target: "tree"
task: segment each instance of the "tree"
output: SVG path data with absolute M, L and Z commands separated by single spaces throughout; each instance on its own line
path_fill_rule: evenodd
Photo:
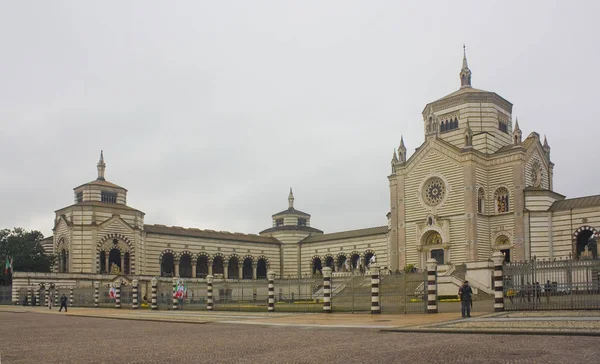
M 0 272 L 0 285 L 10 285 L 12 282 L 12 271 L 41 272 L 49 272 L 53 262 L 53 257 L 45 254 L 44 250 L 40 242 L 44 237 L 42 233 L 36 230 L 28 231 L 22 228 L 13 228 L 12 230 L 8 229 L 0 230 L 0 261 L 2 265 Z M 7 257 L 12 258 L 13 265 L 11 273 L 5 274 L 4 264 Z

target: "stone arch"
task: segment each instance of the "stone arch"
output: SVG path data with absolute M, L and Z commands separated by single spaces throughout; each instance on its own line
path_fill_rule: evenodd
M 54 249 L 55 253 L 57 257 L 57 268 L 59 273 L 69 272 L 69 248 L 68 239 L 65 237 L 60 237 L 57 242 Z
M 255 265 L 255 261 L 252 255 L 245 255 L 242 261 L 242 275 L 241 279 L 253 279 L 253 270 Z
M 185 250 L 178 254 L 177 260 L 179 261 L 179 277 L 186 278 L 192 278 L 192 265 L 196 262 L 193 262 L 195 256 L 189 250 Z
M 231 253 L 227 258 L 227 269 L 228 273 L 227 277 L 230 279 L 239 279 L 239 265 L 241 261 L 240 256 L 235 253 Z
M 514 248 L 514 243 L 512 242 L 512 238 L 511 234 L 505 231 L 501 231 L 494 234 L 492 238 L 493 245 L 491 249 L 495 252 L 501 252 L 504 256 L 504 262 L 511 262 L 512 256 L 512 248 Z
M 266 279 L 267 277 L 267 270 L 269 269 L 270 265 L 269 259 L 266 256 L 262 255 L 257 258 L 257 279 Z
M 478 189 L 477 196 L 477 212 L 481 214 L 485 214 L 485 209 L 486 211 L 485 204 L 485 191 L 483 187 L 479 187 Z
M 370 263 L 371 257 L 375 257 L 376 258 L 377 256 L 373 250 L 369 249 L 367 249 L 363 254 L 365 267 L 366 266 L 368 266 L 372 263 Z
M 209 271 L 208 266 L 209 268 L 209 264 L 213 264 L 211 260 L 210 255 L 205 252 L 201 252 L 197 254 L 196 259 L 196 277 L 200 278 L 204 278 L 208 275 Z
M 339 252 L 336 256 L 335 262 L 336 260 L 337 271 L 348 271 L 348 269 L 346 265 L 346 260 L 348 259 L 347 254 L 343 252 Z
M 106 261 L 113 249 L 117 249 L 119 251 L 119 255 L 123 253 L 127 260 L 125 264 L 128 269 L 128 274 L 135 274 L 135 246 L 125 235 L 117 233 L 109 233 L 101 237 L 96 244 L 96 261 L 97 271 L 101 273 L 102 272 L 108 273 L 108 267 L 106 267 Z M 122 272 L 124 267 L 120 267 Z M 113 244 L 116 240 L 117 244 Z
M 318 272 L 320 274 L 322 274 L 323 263 L 321 257 L 318 255 L 314 255 L 311 259 L 311 274 L 314 275 Z
M 352 251 L 350 254 L 351 263 L 351 267 L 352 269 L 356 269 L 362 264 L 361 259 L 361 254 L 357 251 Z
M 330 254 L 326 254 L 323 258 L 323 262 L 324 266 L 331 268 L 333 271 L 335 264 L 335 258 Z
M 510 200 L 510 190 L 505 186 L 500 186 L 495 189 L 494 195 L 494 206 L 496 214 L 505 213 L 510 211 L 510 206 L 513 204 Z
M 169 249 L 165 249 L 159 256 L 160 276 L 174 276 L 175 271 L 174 269 L 175 261 L 177 254 L 173 250 Z
M 572 253 L 574 258 L 579 258 L 585 250 L 586 245 L 593 258 L 598 258 L 598 251 L 597 246 L 588 246 L 588 240 L 593 237 L 597 239 L 599 238 L 599 232 L 593 227 L 588 225 L 584 225 L 574 230 L 572 237 Z
M 220 253 L 216 253 L 213 255 L 212 264 L 212 269 L 213 275 L 220 274 L 224 275 L 225 256 L 222 253 L 218 252 Z
M 443 231 L 436 226 L 432 226 L 422 233 L 419 241 L 418 250 L 422 252 L 420 254 L 421 266 L 425 266 L 426 261 L 431 258 L 436 259 L 440 265 L 445 263 L 447 256 L 447 251 L 448 245 L 444 239 Z

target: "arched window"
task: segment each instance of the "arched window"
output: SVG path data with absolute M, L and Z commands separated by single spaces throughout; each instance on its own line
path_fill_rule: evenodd
M 239 267 L 238 269 L 239 262 L 238 258 L 234 256 L 229 257 L 228 266 L 228 279 L 239 279 Z
M 504 187 L 501 187 L 496 190 L 494 197 L 495 209 L 496 213 L 504 213 L 509 211 L 509 194 L 508 190 Z
M 161 276 L 166 277 L 170 277 L 174 276 L 174 257 L 172 253 L 165 253 L 162 258 L 161 263 Z
M 179 276 L 183 278 L 192 278 L 192 267 L 191 256 L 188 254 L 184 254 L 180 256 L 179 265 Z
M 322 274 L 322 263 L 320 258 L 318 257 L 314 257 L 312 263 L 312 273 L 313 275 L 317 274 L 317 271 L 320 274 Z
M 478 190 L 478 198 L 477 202 L 478 202 L 477 208 L 477 212 L 481 214 L 484 214 L 485 212 L 485 194 L 484 189 L 480 187 Z
M 267 277 L 267 261 L 263 258 L 259 258 L 257 262 L 257 279 L 266 279 Z
M 458 127 L 458 120 L 456 117 L 454 120 L 454 129 L 457 129 Z
M 253 277 L 253 261 L 251 257 L 246 257 L 243 262 L 243 266 L 242 279 L 252 279 Z
M 208 274 L 208 256 L 204 255 L 200 255 L 197 260 L 197 265 L 196 274 L 197 278 L 205 278 Z

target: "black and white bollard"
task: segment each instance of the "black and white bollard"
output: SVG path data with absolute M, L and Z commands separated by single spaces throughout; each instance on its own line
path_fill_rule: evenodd
M 138 288 L 139 284 L 138 280 L 134 280 L 136 279 L 132 280 L 132 304 L 131 308 L 134 309 L 138 309 Z
M 323 275 L 323 313 L 332 313 L 331 298 L 331 278 L 332 272 L 330 267 L 325 267 L 322 269 Z
M 503 270 L 504 256 L 501 252 L 497 251 L 492 255 L 492 259 L 494 266 L 493 278 L 494 286 L 494 300 L 495 298 L 494 307 L 494 312 L 504 312 L 504 305 Z
M 115 308 L 120 309 L 121 307 L 121 283 L 122 282 L 118 281 L 116 282 L 115 283 Z
M 41 306 L 40 295 L 41 286 L 39 283 L 35 288 L 36 305 Z
M 95 308 L 99 307 L 99 288 L 100 282 L 97 282 L 97 281 L 93 283 L 94 287 L 94 306 Z
M 69 290 L 69 307 L 72 307 L 73 305 L 73 289 L 74 291 L 73 287 L 70 287 Z
M 45 301 L 44 299 L 44 304 L 46 307 L 50 307 L 50 302 L 49 298 L 50 290 L 50 284 L 46 284 L 44 285 L 45 291 L 45 296 L 44 294 Z
M 426 265 L 427 269 L 427 313 L 438 313 L 437 298 L 437 261 L 432 258 L 427 261 Z
M 213 309 L 213 276 L 211 275 L 206 276 L 207 282 L 207 310 L 212 311 Z
M 370 265 L 371 275 L 371 314 L 380 314 L 381 312 L 379 301 L 379 282 L 380 284 L 379 267 L 374 263 Z
M 151 310 L 158 310 L 157 299 L 157 287 L 158 281 L 156 277 L 153 277 L 151 281 Z
M 32 293 L 31 288 L 28 288 L 27 293 L 27 305 L 30 306 L 32 305 Z
M 54 294 L 54 306 L 58 307 L 59 303 L 59 287 L 55 285 Z
M 177 311 L 178 307 L 177 288 L 178 282 L 178 278 L 174 277 L 172 281 L 173 288 L 172 295 L 172 309 Z
M 15 284 L 13 284 L 12 287 L 12 302 L 14 305 L 18 305 L 19 304 L 20 294 L 18 286 Z
M 273 312 L 275 311 L 275 307 L 274 302 L 275 302 L 274 295 L 274 280 L 275 274 L 272 270 L 267 273 L 268 283 L 268 312 Z

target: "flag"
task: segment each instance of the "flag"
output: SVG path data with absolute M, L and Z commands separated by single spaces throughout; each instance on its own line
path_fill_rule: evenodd
M 9 261 L 9 257 L 7 256 L 6 255 L 5 270 L 5 274 L 8 274 L 10 269 L 11 272 L 12 270 L 12 257 Z
M 116 289 L 113 287 L 111 287 L 109 291 L 109 296 L 111 299 L 115 299 L 116 297 Z

